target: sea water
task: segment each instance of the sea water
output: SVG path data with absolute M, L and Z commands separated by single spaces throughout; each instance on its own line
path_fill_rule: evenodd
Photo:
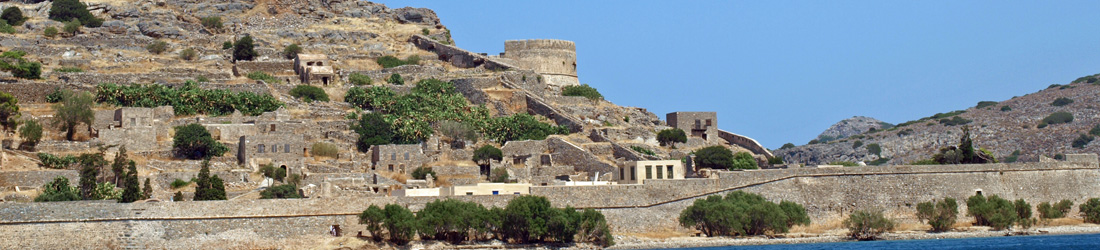
M 1010 236 L 975 238 L 908 240 L 847 242 L 793 244 L 771 245 L 709 247 L 701 248 L 681 248 L 680 250 L 773 250 L 783 249 L 804 250 L 829 249 L 904 249 L 918 250 L 939 249 L 1034 249 L 1048 250 L 1087 249 L 1100 250 L 1100 234 L 1078 234 L 1074 235 L 1048 235 L 1026 236 Z

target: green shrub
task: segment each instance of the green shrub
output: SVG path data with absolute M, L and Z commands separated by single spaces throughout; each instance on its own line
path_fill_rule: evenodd
M 261 199 L 286 199 L 303 198 L 298 192 L 296 186 L 291 184 L 283 184 L 268 188 L 260 192 Z
M 544 140 L 548 135 L 559 134 L 569 134 L 569 129 L 564 126 L 556 126 L 538 121 L 535 117 L 525 113 L 519 113 L 511 116 L 496 117 L 487 119 L 482 129 L 482 133 L 488 138 L 501 143 L 508 141 L 527 140 Z
M 166 51 L 168 47 L 168 43 L 160 40 L 157 40 L 146 46 L 147 51 L 154 54 L 160 54 Z
M 945 232 L 950 230 L 957 219 L 958 209 L 957 201 L 949 196 L 940 201 L 924 202 L 917 204 L 918 218 L 921 222 L 927 221 L 932 228 L 931 232 Z
M 859 140 L 858 140 L 854 142 L 853 141 L 852 149 L 855 149 L 863 145 L 863 142 Z
M 13 6 L 7 8 L 3 10 L 2 14 L 0 14 L 0 20 L 4 21 L 12 26 L 17 26 L 22 25 L 27 18 L 25 18 L 20 8 Z
M 18 78 L 29 79 L 39 79 L 41 72 L 41 63 L 28 61 L 23 58 L 26 54 L 25 52 L 17 50 L 5 51 L 7 52 L 0 53 L 0 70 L 6 71 L 10 71 L 12 75 Z
M 43 35 L 48 38 L 52 38 L 56 36 L 59 32 L 59 31 L 56 27 L 52 27 L 52 26 L 44 29 Z
M 98 27 L 102 25 L 103 20 L 96 17 L 89 12 L 86 5 L 77 0 L 54 0 L 49 11 L 49 18 L 61 22 L 67 22 L 73 20 L 78 20 L 87 27 Z
M 296 58 L 298 54 L 302 52 L 302 49 L 298 44 L 294 43 L 296 44 L 291 44 L 284 48 L 283 53 L 284 57 L 287 59 L 292 59 Z
M 1090 130 L 1088 134 L 1091 135 L 1096 136 L 1100 136 L 1100 124 L 1096 124 L 1098 125 L 1094 125 Z
M 73 36 L 77 34 L 80 30 L 82 26 L 81 22 L 77 20 L 74 20 L 70 21 L 64 22 L 63 31 L 69 36 Z
M 1081 214 L 1084 219 L 1084 222 L 1089 223 L 1100 224 L 1100 198 L 1092 198 L 1083 203 L 1079 206 L 1079 210 Z
M 16 33 L 15 27 L 14 27 L 10 25 L 5 21 L 4 20 L 0 20 L 0 33 L 12 34 Z
M 768 157 L 768 164 L 773 165 L 775 165 L 784 164 L 785 162 L 782 156 L 777 156 L 773 157 Z
M 4 132 L 14 130 L 18 124 L 18 120 L 21 116 L 20 109 L 17 98 L 9 93 L 0 91 L 0 132 Z
M 94 98 L 89 92 L 75 92 L 68 90 L 63 90 L 61 102 L 54 105 L 55 112 L 53 125 L 65 131 L 66 133 L 66 139 L 72 141 L 77 126 L 81 124 L 90 125 L 94 122 L 94 113 L 91 108 L 94 104 Z
M 1052 125 L 1064 123 L 1068 123 L 1072 122 L 1074 118 L 1072 114 L 1067 112 L 1056 112 L 1049 115 L 1043 119 L 1041 124 L 1048 124 Z
M 60 157 L 47 153 L 38 153 L 37 156 L 41 162 L 44 167 L 55 169 L 66 169 L 70 166 L 77 163 L 78 159 L 74 156 L 66 156 Z
M 399 59 L 393 56 L 384 56 L 377 59 L 376 62 L 384 68 L 390 68 L 405 65 L 415 65 L 419 63 L 420 59 L 418 55 L 413 55 L 408 57 L 404 60 Z
M 197 53 L 194 49 L 190 48 L 182 49 L 179 53 L 179 57 L 180 59 L 190 61 L 196 59 L 197 55 Z
M 221 156 L 230 149 L 212 138 L 210 133 L 204 126 L 194 123 L 186 125 L 174 127 L 175 135 L 173 141 L 173 148 L 177 156 L 189 159 L 202 159 L 212 157 Z
M 253 39 L 250 35 L 246 35 L 234 43 L 233 50 L 233 61 L 250 61 L 254 59 L 258 54 L 254 49 Z
M 880 145 L 876 143 L 871 143 L 873 144 L 867 144 L 866 149 L 867 147 L 868 153 L 881 156 L 881 150 L 882 150 Z
M 991 101 L 979 101 L 977 104 L 976 109 L 979 109 L 996 105 L 999 102 Z
M 1030 227 L 1037 222 L 1032 216 L 1032 210 L 1030 204 L 1022 199 L 1019 199 L 1014 202 L 1014 208 L 1018 219 L 1015 223 L 1025 229 Z
M 422 180 L 426 179 L 427 175 L 432 175 L 434 179 L 435 177 L 437 180 L 439 176 L 433 171 L 431 167 L 426 167 L 420 166 L 422 167 L 417 167 L 411 174 L 412 178 L 414 179 L 418 179 Z
M 972 122 L 972 120 L 967 119 L 957 116 L 955 116 L 949 119 L 947 118 L 941 119 L 939 121 L 939 123 L 945 125 L 945 126 L 949 126 L 964 125 Z
M 796 146 L 792 143 L 785 143 L 778 149 L 788 149 L 793 148 Z
M 686 143 L 687 139 L 686 133 L 682 130 L 678 128 L 673 128 L 661 130 L 657 135 L 657 139 L 661 146 L 666 146 L 673 145 L 673 143 Z
M 260 71 L 256 71 L 249 73 L 247 76 L 249 79 L 263 81 L 266 83 L 270 84 L 282 82 L 279 79 L 264 72 Z
M 357 86 L 362 85 L 371 85 L 372 83 L 372 79 L 368 76 L 358 73 L 351 73 L 348 78 L 350 83 Z
M 463 145 L 464 141 L 469 141 L 476 142 L 478 138 L 477 128 L 467 123 L 448 120 L 444 120 L 435 123 L 434 128 L 437 131 L 444 137 L 443 140 L 452 143 L 452 147 L 456 147 Z
M 1074 139 L 1071 145 L 1074 148 L 1083 148 L 1089 144 L 1093 139 L 1094 141 L 1094 137 L 1089 135 L 1084 134 L 1080 134 L 1078 138 Z
M 418 229 L 421 240 L 442 240 L 447 241 L 453 244 L 458 244 L 468 239 L 474 240 L 480 234 L 487 233 L 486 220 L 485 216 L 489 215 L 489 210 L 479 204 L 472 202 L 465 202 L 452 199 L 446 199 L 444 200 L 437 200 L 427 203 L 423 209 L 416 213 L 416 219 L 419 225 Z
M 490 145 L 485 145 L 475 150 L 473 156 L 471 160 L 477 163 L 482 166 L 490 166 L 490 160 L 494 160 L 501 161 L 503 155 L 502 151 L 494 146 Z
M 224 41 L 222 48 L 223 50 L 230 49 L 234 47 L 234 45 L 232 41 L 226 41 L 225 43 Z
M 758 169 L 758 163 L 754 157 L 750 153 L 744 152 L 738 152 L 733 155 L 733 163 L 730 169 Z
M 1052 84 L 1048 86 L 1047 89 L 1058 88 L 1058 87 L 1062 87 L 1062 85 L 1060 84 Z
M 877 239 L 879 235 L 894 229 L 895 223 L 884 216 L 882 212 L 855 211 L 842 223 L 849 229 L 849 237 L 859 240 L 873 240 Z
M 1059 97 L 1050 104 L 1053 106 L 1064 106 L 1070 104 L 1071 104 L 1075 101 L 1074 100 L 1064 97 Z
M 265 164 L 260 166 L 260 173 L 267 178 L 271 178 L 277 181 L 284 181 L 287 176 L 286 170 L 280 167 L 278 168 L 271 164 Z
M 339 148 L 335 144 L 323 142 L 316 142 L 311 145 L 311 155 L 316 156 L 329 157 L 333 158 L 337 158 L 339 154 Z
M 401 75 L 396 73 L 392 73 L 386 80 L 387 83 L 395 85 L 404 85 L 404 81 Z
M 698 150 L 694 153 L 695 157 L 694 162 L 700 167 L 719 169 L 733 169 L 734 157 L 732 151 L 722 146 L 710 146 Z
M 1037 206 L 1037 210 L 1040 216 L 1040 218 L 1045 219 L 1064 218 L 1069 211 L 1072 207 L 1073 203 L 1069 200 L 1063 200 L 1052 205 L 1048 202 L 1042 202 Z
M 979 194 L 971 197 L 967 199 L 968 214 L 975 217 L 975 221 L 974 225 L 985 226 L 991 226 L 995 230 L 1001 230 L 1008 229 L 1020 219 L 1015 206 L 1012 202 L 994 195 L 987 198 Z
M 69 181 L 66 177 L 58 176 L 54 180 L 43 185 L 42 191 L 33 201 L 38 202 L 72 201 L 82 200 L 76 187 L 70 186 Z
M 741 236 L 760 235 L 768 233 L 775 234 L 786 233 L 793 225 L 809 225 L 810 221 L 802 205 L 787 201 L 783 201 L 779 204 L 769 201 L 760 195 L 739 191 L 735 191 L 724 197 L 715 195 L 695 200 L 693 204 L 682 211 L 679 217 L 679 222 L 681 226 L 698 230 L 711 237 L 718 236 Z
M 205 28 L 210 29 L 221 29 L 223 28 L 223 24 L 220 16 L 208 16 L 206 17 L 202 17 L 201 19 L 201 23 Z
M 587 84 L 583 84 L 578 86 L 566 86 L 562 88 L 562 96 L 582 96 L 587 98 L 591 100 L 596 100 L 604 98 L 596 89 L 592 87 Z
M 170 87 L 162 84 L 136 85 L 99 84 L 96 88 L 98 103 L 124 107 L 146 107 L 150 108 L 169 105 L 173 107 L 176 116 L 186 116 L 198 114 L 217 116 L 232 114 L 234 110 L 239 110 L 243 115 L 254 116 L 273 111 L 284 105 L 268 93 L 262 95 L 246 91 L 235 93 L 229 90 L 219 89 L 208 90 L 199 88 L 193 81 L 189 81 L 180 87 Z
M 382 211 L 384 216 L 382 222 L 382 227 L 386 229 L 390 240 L 396 244 L 403 245 L 413 239 L 418 224 L 413 213 L 408 209 L 402 206 L 394 204 L 388 204 Z
M 374 145 L 397 144 L 404 144 L 408 142 L 401 139 L 397 136 L 392 128 L 390 123 L 386 122 L 381 114 L 377 113 L 368 113 L 360 116 L 358 120 L 353 123 L 351 127 L 359 136 L 356 143 L 357 147 L 360 152 L 366 152 Z
M 19 129 L 19 135 L 23 140 L 21 147 L 28 149 L 33 151 L 36 146 L 40 141 L 42 136 L 42 127 L 37 121 L 33 120 L 25 120 Z
M 307 85 L 299 85 L 292 89 L 289 94 L 294 97 L 301 99 L 305 102 L 322 101 L 329 101 L 329 98 L 326 92 L 322 89 L 318 87 Z
M 655 156 L 656 154 L 651 150 L 643 147 L 637 146 L 630 146 L 631 149 L 639 153 L 646 155 Z
M 174 189 L 178 189 L 186 186 L 192 183 L 190 181 L 186 181 L 176 178 L 178 179 L 174 179 L 170 184 L 170 186 Z
M 216 175 L 211 176 L 209 172 L 209 160 L 203 160 L 200 171 L 195 179 L 196 184 L 195 193 L 193 200 L 197 201 L 210 200 L 225 200 L 227 199 L 223 180 Z
M 1010 111 L 1013 109 L 1009 106 L 1005 105 L 1006 106 L 1001 106 L 1000 111 L 1005 112 Z
M 84 70 L 78 67 L 60 67 L 62 68 L 55 69 L 54 72 L 63 73 L 75 73 L 84 72 Z
M 490 182 L 499 183 L 503 183 L 507 182 L 510 178 L 510 176 L 506 168 L 495 168 L 497 169 L 492 169 L 490 175 Z
M 879 158 L 866 163 L 868 165 L 877 166 L 885 164 L 889 162 L 890 158 L 888 158 L 882 157 L 884 158 Z
M 185 199 L 182 193 L 182 191 L 177 191 L 174 195 L 171 201 L 179 202 L 180 201 L 184 201 Z

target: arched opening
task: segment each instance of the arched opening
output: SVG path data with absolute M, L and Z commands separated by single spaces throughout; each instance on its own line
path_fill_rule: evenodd
M 283 171 L 288 176 L 290 175 L 290 171 L 289 173 L 288 168 L 286 165 L 281 165 L 280 167 Z
M 326 86 L 329 84 L 329 78 L 327 77 L 322 77 L 322 84 Z

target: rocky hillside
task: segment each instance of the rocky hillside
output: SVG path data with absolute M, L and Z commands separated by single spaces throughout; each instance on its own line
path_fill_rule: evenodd
M 1100 148 L 1100 143 L 1086 143 L 1090 131 L 1100 123 L 1100 87 L 1095 76 L 1086 76 L 1065 85 L 1053 85 L 1041 91 L 999 102 L 983 101 L 976 106 L 964 110 L 942 113 L 897 125 L 888 129 L 861 133 L 843 139 L 776 150 L 775 155 L 784 157 L 788 162 L 808 164 L 822 164 L 838 161 L 860 161 L 893 164 L 903 164 L 929 158 L 940 148 L 958 143 L 963 126 L 969 126 L 973 135 L 975 146 L 990 150 L 1000 161 L 1037 161 L 1039 155 L 1053 157 L 1059 154 L 1097 152 Z M 1057 111 L 1072 114 L 1072 121 L 1065 123 L 1044 122 L 1043 120 Z M 878 155 L 869 152 L 868 146 L 876 145 L 882 149 Z M 1079 147 L 1074 147 L 1074 141 L 1083 138 L 1077 143 Z
M 834 140 L 841 139 L 871 131 L 873 130 L 886 129 L 893 127 L 893 125 L 870 117 L 859 116 L 855 116 L 850 118 L 842 120 L 834 124 L 817 136 L 818 142 L 826 142 Z

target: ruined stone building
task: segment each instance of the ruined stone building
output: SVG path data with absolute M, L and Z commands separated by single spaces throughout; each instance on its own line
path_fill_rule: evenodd
M 326 86 L 330 84 L 334 79 L 334 71 L 332 67 L 331 62 L 326 55 L 320 54 L 298 54 L 294 62 L 294 72 L 299 75 L 299 80 L 304 84 L 314 85 L 315 84 Z
M 278 168 L 283 168 L 289 174 L 303 174 L 304 163 L 304 159 L 309 149 L 302 135 L 289 133 L 283 134 L 274 134 L 241 136 L 238 143 L 237 157 L 239 162 L 251 167 L 257 169 L 262 165 L 270 164 Z
M 372 170 L 378 170 L 402 173 L 408 173 L 422 166 L 430 161 L 429 157 L 425 154 L 420 144 L 390 144 L 386 145 L 378 145 L 372 146 L 370 150 L 371 156 Z
M 716 135 L 717 135 L 717 117 L 716 112 L 674 112 L 666 114 L 666 120 L 669 126 L 683 130 L 690 136 L 699 137 L 708 140 Z
M 657 161 L 631 161 L 618 168 L 618 172 L 614 174 L 619 184 L 644 184 L 644 180 L 661 179 L 684 179 L 687 171 L 683 164 L 680 160 L 661 160 Z
M 93 129 L 101 142 L 107 145 L 113 145 L 126 146 L 128 150 L 139 152 L 156 150 L 158 146 L 158 136 L 167 137 L 166 125 L 163 124 L 175 116 L 171 106 L 155 108 L 133 108 L 129 107 L 103 111 L 96 111 L 94 115 Z

